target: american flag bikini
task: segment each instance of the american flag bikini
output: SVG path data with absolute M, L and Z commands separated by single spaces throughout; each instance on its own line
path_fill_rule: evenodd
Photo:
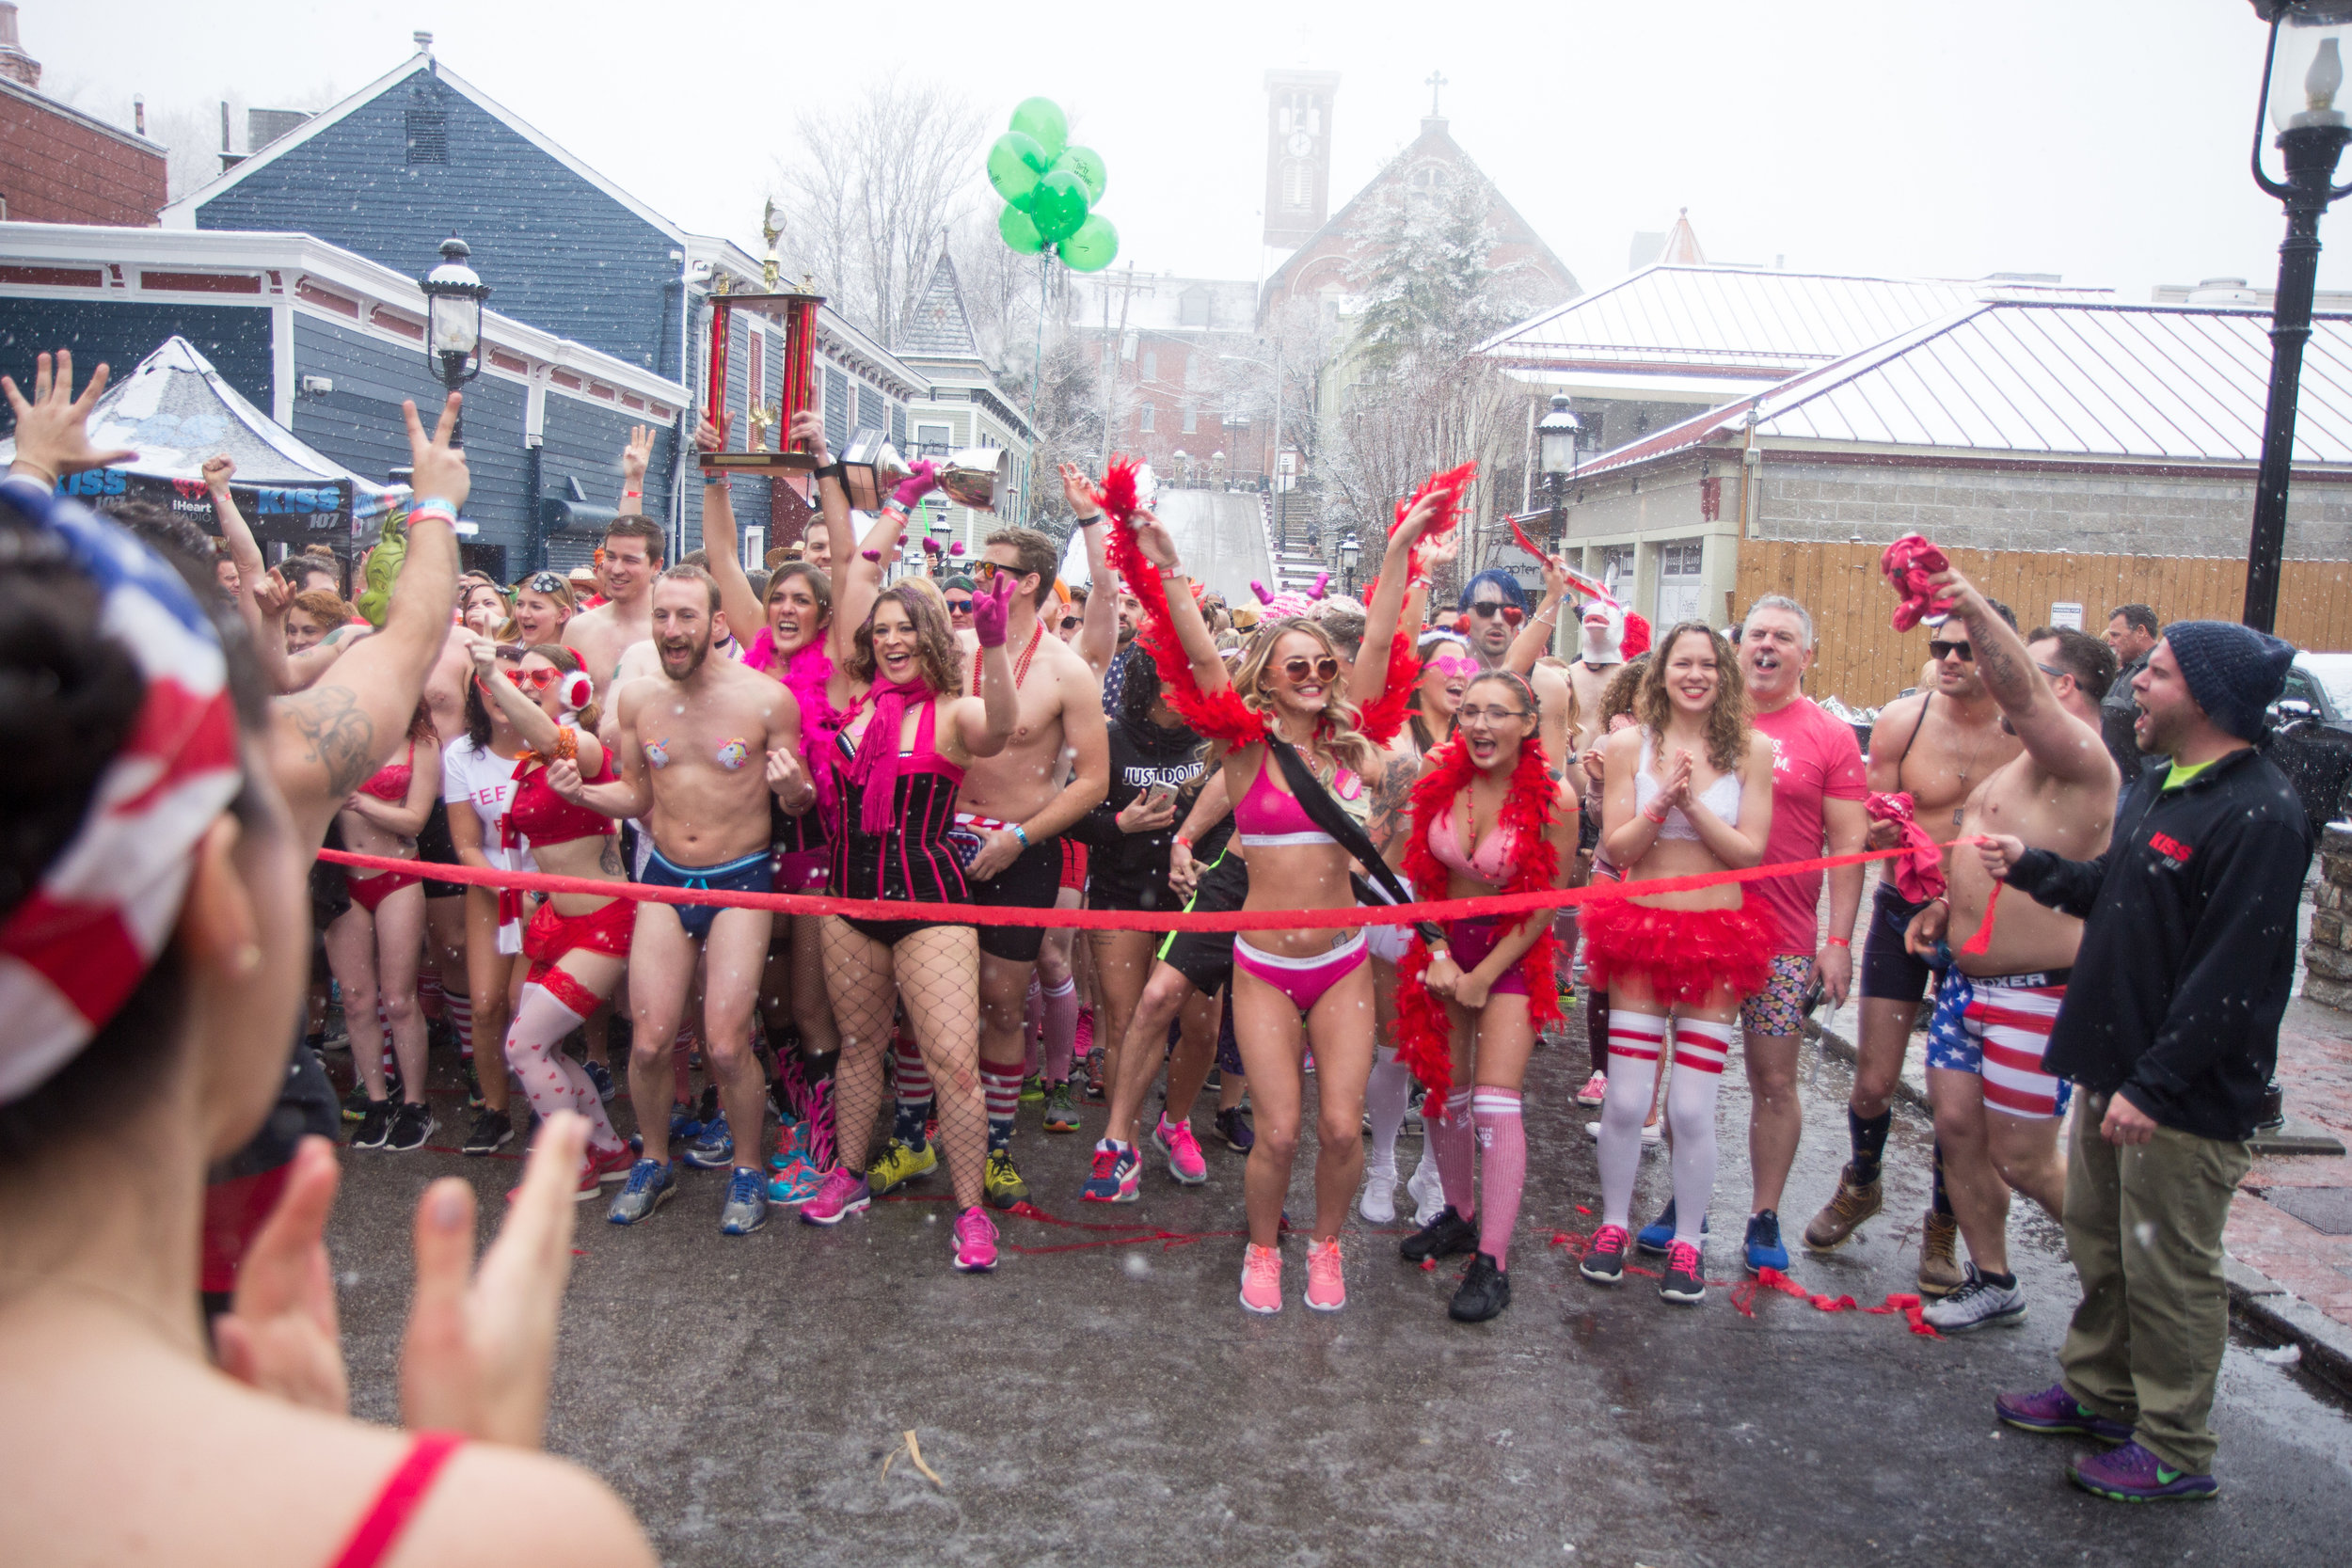
M 102 777 L 80 832 L 47 868 L 38 888 L 0 922 L 0 1104 L 33 1091 L 89 1042 L 128 999 L 173 933 L 188 880 L 193 847 L 242 787 L 237 729 L 218 635 L 178 573 L 128 532 L 27 479 L 0 481 L 0 499 L 31 521 L 102 593 L 99 626 L 131 651 L 147 683 L 143 704 L 125 742 Z

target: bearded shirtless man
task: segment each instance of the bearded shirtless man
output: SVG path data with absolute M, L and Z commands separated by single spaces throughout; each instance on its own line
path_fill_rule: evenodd
M 611 754 L 618 780 L 586 784 L 574 762 L 557 761 L 548 768 L 548 786 L 564 799 L 616 818 L 643 817 L 650 832 L 652 853 L 643 881 L 652 886 L 771 892 L 769 791 L 796 816 L 815 799 L 814 786 L 800 760 L 800 715 L 792 694 L 774 680 L 711 653 L 714 637 L 724 631 L 716 585 L 702 568 L 679 565 L 655 578 L 648 599 L 661 673 L 619 688 Z M 753 1020 L 773 918 L 767 910 L 644 902 L 638 907 L 628 963 L 633 1036 L 628 1073 L 644 1147 L 609 1216 L 613 1224 L 633 1224 L 649 1214 L 675 1189 L 664 1108 L 674 1087 L 672 1047 L 695 974 L 698 947 L 707 959 L 703 1040 L 734 1140 L 735 1158 L 722 1215 L 723 1233 L 742 1236 L 765 1224 L 764 1076 L 752 1050 Z
M 2054 1220 L 2061 1220 L 2066 1164 L 2058 1141 L 2071 1085 L 2042 1069 L 2042 1061 L 2083 932 L 2083 921 L 2013 894 L 1992 908 L 1994 886 L 1979 855 L 1952 857 L 1949 897 L 1932 902 L 1910 923 L 1909 948 L 1921 955 L 1946 941 L 1954 956 L 1941 984 L 1929 1039 L 1929 1079 L 1947 1189 L 1970 1257 L 1962 1284 L 1927 1308 L 1927 1321 L 1946 1334 L 2023 1320 L 2026 1303 L 2006 1258 L 2006 1225 L 2011 1190 L 2035 1199 Z M 2002 834 L 2072 861 L 2093 861 L 2106 849 L 2116 810 L 2121 775 L 2102 737 L 2100 704 L 2117 671 L 2113 650 L 2079 630 L 2042 628 L 2022 641 L 1963 575 L 1949 570 L 1932 579 L 1937 594 L 1955 600 L 1954 619 L 1976 648 L 1978 673 L 2025 750 L 1984 780 L 1965 801 L 1962 834 Z M 1985 952 L 1965 950 L 1995 912 Z
M 1048 910 L 1057 902 L 1061 873 L 1060 833 L 1108 794 L 1109 752 L 1100 685 L 1079 651 L 1047 631 L 1039 612 L 1052 590 L 1060 553 L 1048 536 L 1032 530 L 1008 527 L 990 534 L 973 572 L 985 591 L 1001 572 L 1015 577 L 1006 644 L 1016 680 L 1018 717 L 1014 735 L 998 755 L 974 761 L 962 780 L 952 838 L 977 849 L 965 865 L 973 903 L 988 907 Z M 990 1205 L 1008 1209 L 1028 1195 L 1009 1149 L 1024 1076 L 1025 1001 L 1045 932 L 1039 926 L 979 927 L 980 1069 L 989 1125 L 985 1190 Z M 977 677 L 977 640 L 962 632 L 970 677 Z M 1098 512 L 1082 526 L 1106 527 Z
M 564 628 L 564 644 L 575 651 L 593 682 L 599 700 L 611 702 L 615 667 L 626 650 L 652 636 L 650 596 L 654 578 L 662 569 L 665 536 L 661 524 L 633 509 L 652 447 L 652 432 L 638 426 L 623 457 L 625 482 L 622 513 L 607 529 L 600 577 L 608 602 L 573 618 Z
M 1974 646 L 1961 627 L 1931 628 L 1932 685 L 1881 710 L 1867 752 L 1868 788 L 1877 793 L 1908 792 L 1913 798 L 1913 819 L 1939 843 L 1947 845 L 1960 833 L 1965 800 L 1990 774 L 2020 754 L 2021 742 L 2000 723 L 2000 713 L 1975 665 Z M 1931 971 L 1904 942 L 1915 908 L 1900 898 L 1892 874 L 1883 874 L 1874 899 L 1862 961 L 1860 1041 L 1849 1112 L 1851 1154 L 1834 1196 L 1805 1227 L 1804 1245 L 1819 1252 L 1836 1248 L 1883 1206 L 1880 1165 L 1891 1124 L 1890 1105 L 1919 1005 L 1928 992 Z M 1962 1280 L 1953 1256 L 1957 1235 L 1937 1161 L 1934 1196 L 1923 1228 L 1919 1285 L 1921 1294 L 1943 1296 Z M 1870 847 L 1892 848 L 1899 839 L 1891 824 L 1873 823 Z M 2014 617 L 1995 603 L 1993 610 L 2013 626 Z

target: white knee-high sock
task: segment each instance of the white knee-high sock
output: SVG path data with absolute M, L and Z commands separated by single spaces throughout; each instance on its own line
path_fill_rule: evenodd
M 1715 1109 L 1718 1086 L 1730 1044 L 1731 1024 L 1687 1019 L 1677 1020 L 1675 1063 L 1667 1092 L 1666 1116 L 1673 1133 L 1672 1166 L 1677 1219 L 1677 1241 L 1698 1243 L 1717 1170 Z
M 1394 1170 L 1396 1141 L 1410 1101 L 1411 1072 L 1396 1060 L 1393 1048 L 1385 1049 L 1371 1069 L 1365 1091 L 1365 1102 L 1371 1124 L 1371 1144 L 1366 1162 L 1369 1168 Z
M 1667 1029 L 1667 1018 L 1613 1006 L 1610 1016 L 1608 1087 L 1602 1109 L 1597 1156 L 1602 1186 L 1604 1224 L 1629 1227 L 1629 1208 L 1641 1156 L 1641 1130 L 1648 1111 Z

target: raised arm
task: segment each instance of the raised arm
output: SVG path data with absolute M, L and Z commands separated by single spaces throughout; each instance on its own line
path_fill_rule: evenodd
M 725 469 L 703 470 L 704 500 L 702 526 L 705 551 L 729 631 L 748 647 L 764 622 L 763 610 L 741 564 L 739 536 L 731 503 L 731 483 Z M 698 451 L 723 451 L 733 414 L 723 412 L 715 427 L 707 419 L 701 420 L 694 438 Z
M 617 511 L 625 515 L 644 513 L 644 477 L 648 467 L 657 435 L 655 427 L 634 424 L 621 458 L 623 482 Z
M 1119 576 L 1108 556 L 1108 526 L 1092 486 L 1076 464 L 1065 463 L 1058 469 L 1078 531 L 1084 539 L 1089 564 L 1090 588 L 1076 646 L 1099 681 L 1104 674 L 1117 652 Z
M 1351 673 L 1349 698 L 1359 709 L 1375 702 L 1386 688 L 1389 672 L 1388 653 L 1398 627 L 1406 594 L 1414 585 L 1413 547 L 1451 502 L 1451 492 L 1433 492 L 1420 498 L 1390 534 L 1373 599 L 1367 607 L 1363 645 Z
M 604 749 L 596 735 L 580 725 L 562 726 L 499 668 L 496 642 L 489 638 L 468 634 L 468 649 L 478 686 L 507 718 L 527 748 L 545 758 L 554 758 L 562 748 L 561 730 L 571 729 L 577 760 L 583 778 L 601 772 Z
M 1185 657 L 1195 689 L 1205 695 L 1230 688 L 1230 680 L 1222 659 L 1191 593 L 1189 580 L 1184 573 L 1171 537 L 1152 513 L 1139 509 L 1134 514 L 1133 524 L 1136 545 L 1146 560 L 1158 568 L 1164 585 L 1169 585 L 1165 596 L 1169 630 L 1173 632 Z
M 616 689 L 611 750 L 618 780 L 596 785 L 586 784 L 579 761 L 562 758 L 548 765 L 546 783 L 561 799 L 617 819 L 640 818 L 651 812 L 653 801 L 650 781 L 637 736 L 641 700 L 648 688 L 636 684 Z
M 1928 578 L 1937 594 L 1954 599 L 1954 614 L 1967 626 L 1978 673 L 2035 764 L 2053 776 L 2069 783 L 2103 786 L 2111 793 L 2119 787 L 2120 775 L 2098 729 L 2074 717 L 2060 705 L 2048 676 L 2032 657 L 2023 638 L 1994 610 L 1974 584 L 1954 568 Z
M 926 461 L 914 465 L 912 475 L 898 484 L 874 525 L 850 553 L 835 550 L 834 574 L 834 603 L 829 636 L 830 654 L 837 668 L 846 662 L 854 648 L 854 632 L 865 623 L 882 589 L 885 562 L 897 555 L 909 510 L 936 485 L 935 464 Z M 847 537 L 846 504 L 843 522 L 834 539 Z
M 1539 658 L 1549 652 L 1557 631 L 1560 611 L 1568 595 L 1571 584 L 1565 558 L 1548 554 L 1542 558 L 1543 596 L 1535 611 L 1528 617 L 1504 656 L 1504 666 L 1523 675 L 1531 673 Z
M 956 737 L 967 757 L 983 758 L 999 754 L 1012 736 L 1018 721 L 1018 694 L 1005 645 L 1008 638 L 1009 600 L 1016 583 L 1009 573 L 998 572 L 987 589 L 975 594 L 974 616 L 981 678 L 979 697 L 959 699 L 954 711 Z
M 238 607 L 257 639 L 262 632 L 262 620 L 256 598 L 259 581 L 266 570 L 262 554 L 248 524 L 234 502 L 230 486 L 236 467 L 232 459 L 222 453 L 205 461 L 200 471 L 221 529 L 223 539 L 239 579 Z

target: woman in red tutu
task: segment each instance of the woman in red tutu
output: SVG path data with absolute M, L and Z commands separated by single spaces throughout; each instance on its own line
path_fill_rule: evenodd
M 1674 1217 L 1661 1297 L 1691 1306 L 1704 1298 L 1699 1244 L 1716 1167 L 1714 1104 L 1738 1006 L 1767 981 L 1775 940 L 1769 919 L 1746 901 L 1739 883 L 1675 893 L 1598 900 L 1585 909 L 1581 924 L 1590 983 L 1610 994 L 1608 1084 L 1598 1140 L 1605 1222 L 1593 1237 L 1581 1270 L 1594 1283 L 1614 1284 L 1622 1277 L 1642 1127 L 1673 1020 L 1676 1064 L 1667 1095 L 1667 1119 L 1673 1139 Z M 1772 745 L 1749 725 L 1745 692 L 1730 645 L 1704 624 L 1692 620 L 1667 631 L 1643 674 L 1631 725 L 1605 741 L 1602 852 L 1631 884 L 1756 866 L 1761 862 L 1772 816 Z

